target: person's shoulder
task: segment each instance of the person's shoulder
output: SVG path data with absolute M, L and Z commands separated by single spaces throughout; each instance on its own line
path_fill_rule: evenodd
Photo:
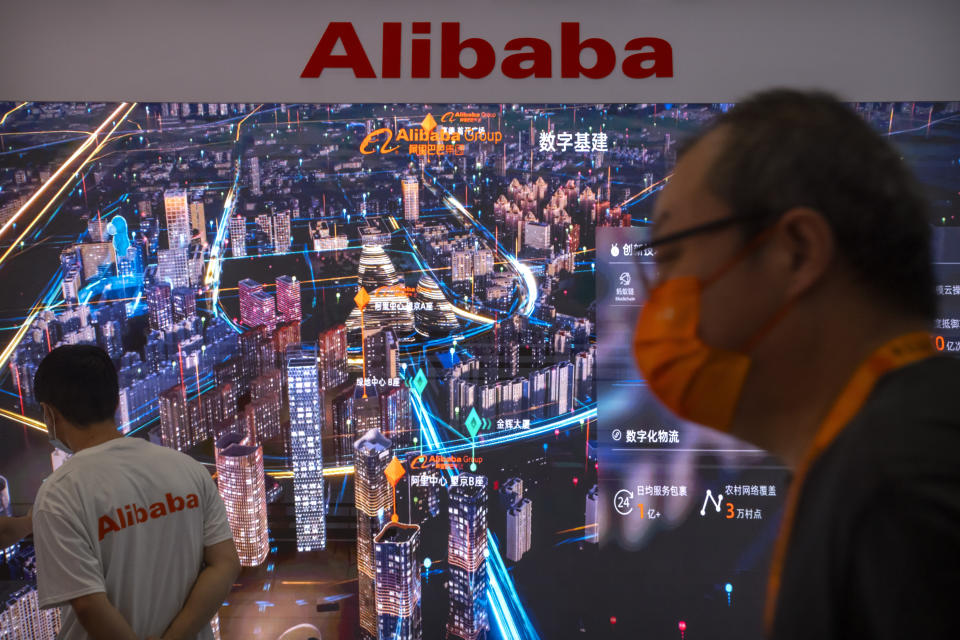
M 66 461 L 48 477 L 43 480 L 34 500 L 33 508 L 35 512 L 44 511 L 57 512 L 66 503 L 70 502 L 68 494 L 73 483 L 72 477 L 76 466 L 69 464 L 74 461 L 71 459 Z
M 192 459 L 187 455 L 175 449 L 154 443 L 146 439 L 138 437 L 128 437 L 127 441 L 131 443 L 141 455 L 152 456 L 163 456 L 172 459 L 176 459 L 183 458 Z
M 960 385 L 960 360 L 949 357 L 938 356 L 922 360 L 893 371 L 880 379 L 860 410 L 850 424 L 850 429 L 867 431 L 875 436 L 886 436 L 892 434 L 899 436 L 916 436 L 919 430 L 940 429 L 945 436 L 960 438 L 960 394 L 956 393 Z M 902 447 L 921 440 L 915 437 L 908 437 L 897 443 Z M 876 437 L 871 439 L 884 441 Z
M 893 370 L 881 377 L 865 404 L 865 408 L 884 410 L 895 410 L 900 409 L 915 401 L 928 400 L 923 408 L 936 410 L 960 404 L 960 394 L 943 392 L 954 391 L 960 383 L 960 359 L 941 355 L 935 355 Z M 915 412 L 917 407 L 909 406 L 910 412 Z
M 925 359 L 894 371 L 880 380 L 863 406 L 837 439 L 834 447 L 856 471 L 873 474 L 880 480 L 904 480 L 915 475 L 941 471 L 960 484 L 960 393 L 960 360 L 939 356 Z
M 139 442 L 136 446 L 138 450 L 138 455 L 150 460 L 158 460 L 165 466 L 187 472 L 194 473 L 201 473 L 209 475 L 203 465 L 191 456 L 175 449 L 150 442 L 144 439 L 136 438 Z

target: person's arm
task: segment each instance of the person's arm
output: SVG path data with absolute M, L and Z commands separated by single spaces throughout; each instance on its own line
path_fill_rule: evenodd
M 128 623 L 108 599 L 100 559 L 95 549 L 96 543 L 74 516 L 65 512 L 58 514 L 40 508 L 33 514 L 34 536 L 38 573 L 37 580 L 39 605 L 41 609 L 71 605 L 81 625 L 90 637 L 96 640 L 135 640 L 136 636 Z
M 104 592 L 82 596 L 69 601 L 77 618 L 91 640 L 140 640 L 137 636 L 123 615 L 110 603 Z
M 28 513 L 27 515 L 19 517 L 0 517 L 0 548 L 6 548 L 18 542 L 27 536 L 32 532 L 32 513 Z
M 239 574 L 241 566 L 232 538 L 204 548 L 204 558 L 205 566 L 201 571 L 183 607 L 163 635 L 163 640 L 192 640 L 207 625 L 217 612 Z
M 193 640 L 203 627 L 209 624 L 228 594 L 240 571 L 241 567 L 223 501 L 212 478 L 206 470 L 198 466 L 197 473 L 201 474 L 199 492 L 202 497 L 203 519 L 204 566 L 197 578 L 184 606 L 170 624 L 163 636 L 163 640 Z

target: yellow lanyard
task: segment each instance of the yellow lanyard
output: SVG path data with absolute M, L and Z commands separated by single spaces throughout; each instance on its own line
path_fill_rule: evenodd
M 831 408 L 823 422 L 793 481 L 787 497 L 783 522 L 774 549 L 767 589 L 765 620 L 768 633 L 772 632 L 772 628 L 784 561 L 792 530 L 796 510 L 806 475 L 813 463 L 834 440 L 860 410 L 880 377 L 891 371 L 935 354 L 932 335 L 922 331 L 902 335 L 884 344 L 871 354 L 858 368 Z

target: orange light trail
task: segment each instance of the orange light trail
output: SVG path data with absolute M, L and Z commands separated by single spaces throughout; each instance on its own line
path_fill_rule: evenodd
M 13 351 L 20 342 L 28 330 L 34 320 L 43 308 L 42 302 L 37 302 L 31 309 L 23 323 L 13 338 L 0 355 L 0 369 L 6 367 L 8 361 Z
M 621 203 L 619 206 L 622 207 L 637 198 L 649 192 L 655 188 L 659 185 L 667 182 L 671 179 L 673 174 L 672 173 L 667 175 L 663 178 L 640 191 Z
M 49 130 L 27 131 L 19 131 L 0 133 L 0 135 L 5 137 L 12 136 L 46 135 L 51 134 L 66 133 L 90 135 L 92 131 L 86 130 L 73 130 L 65 129 L 63 130 Z
M 0 229 L 0 237 L 4 234 L 30 206 L 40 198 L 63 172 L 85 151 L 96 142 L 99 135 L 114 121 L 114 126 L 100 144 L 96 146 L 94 150 L 77 168 L 76 172 L 80 171 L 101 148 L 110 140 L 113 133 L 122 123 L 136 105 L 124 102 L 115 110 L 110 115 L 78 148 L 18 210 Z M 50 200 L 43 209 L 23 231 L 10 247 L 0 258 L 1 265 L 16 244 L 22 240 L 62 192 L 72 183 L 68 180 Z M 118 118 L 119 113 L 126 108 L 127 110 L 123 116 Z
M 250 117 L 262 108 L 262 104 L 256 107 L 252 112 L 238 122 L 237 128 L 236 141 L 239 141 L 240 132 L 242 124 Z
M 586 530 L 587 529 L 594 528 L 598 525 L 595 522 L 594 524 L 586 525 L 568 529 L 555 532 L 555 535 L 563 534 Z
M 135 107 L 137 103 L 122 103 L 91 136 L 57 171 L 31 198 L 8 223 L 9 224 L 49 185 L 56 175 L 60 173 L 86 148 L 96 140 L 97 132 L 102 131 L 126 105 L 127 110 L 101 142 L 78 167 L 77 171 L 81 170 L 101 148 L 111 140 L 111 135 Z M 0 368 L 5 367 L 14 350 L 18 345 L 34 320 L 44 308 L 39 301 L 31 309 L 21 326 L 11 340 L 0 354 Z M 37 215 L 18 238 L 14 241 L 0 259 L 0 265 L 9 256 L 16 246 L 37 222 L 72 181 L 66 180 L 64 184 Z
M 0 416 L 6 417 L 18 423 L 44 433 L 47 433 L 47 429 L 43 423 L 28 417 L 0 408 Z
M 354 474 L 356 468 L 352 465 L 346 466 L 323 468 L 323 477 L 336 477 Z M 274 471 L 267 474 L 272 477 L 282 479 L 293 478 L 293 471 Z
M 2 126 L 6 120 L 9 115 L 22 108 L 26 106 L 30 102 L 24 102 L 6 112 L 0 119 L 0 126 Z
M 357 577 L 344 580 L 336 581 L 300 581 L 284 580 L 280 581 L 283 585 L 306 586 L 336 585 L 349 583 L 357 580 Z

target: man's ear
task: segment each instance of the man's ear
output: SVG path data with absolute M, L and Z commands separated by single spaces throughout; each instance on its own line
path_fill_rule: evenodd
M 61 413 L 52 404 L 41 402 L 44 423 L 46 424 L 48 419 L 52 423 L 59 426 L 63 425 L 65 421 Z
M 785 212 L 777 223 L 780 230 L 778 234 L 778 244 L 783 250 L 782 255 L 784 259 L 782 265 L 785 269 L 788 283 L 786 293 L 788 298 L 796 298 L 814 286 L 825 274 L 836 255 L 836 242 L 832 227 L 822 214 L 812 208 L 804 207 L 796 207 Z

